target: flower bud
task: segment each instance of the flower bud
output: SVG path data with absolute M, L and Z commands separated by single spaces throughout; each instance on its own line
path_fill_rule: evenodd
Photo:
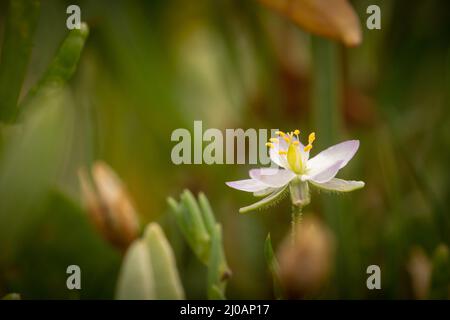
M 140 227 L 135 209 L 120 179 L 110 167 L 102 162 L 97 162 L 93 165 L 92 172 L 92 183 L 84 169 L 80 169 L 79 173 L 82 195 L 90 218 L 97 229 L 104 238 L 113 245 L 121 250 L 125 250 L 132 241 L 138 237 Z
M 418 247 L 413 247 L 411 250 L 409 260 L 407 265 L 407 269 L 410 275 L 413 294 L 416 299 L 427 299 L 430 287 L 432 269 L 432 265 L 428 257 L 425 253 L 422 248 Z
M 296 298 L 309 297 L 317 293 L 327 280 L 329 276 L 334 257 L 334 246 L 332 234 L 320 221 L 314 218 L 306 217 L 296 228 L 295 237 L 293 243 L 290 236 L 286 237 L 278 252 L 278 258 L 280 269 L 280 278 L 288 298 Z

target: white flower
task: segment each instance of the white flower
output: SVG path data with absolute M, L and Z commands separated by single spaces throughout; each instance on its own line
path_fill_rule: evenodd
M 310 203 L 309 184 L 321 189 L 340 192 L 349 192 L 364 187 L 365 183 L 361 181 L 349 181 L 335 178 L 336 174 L 352 159 L 359 147 L 359 140 L 350 140 L 332 146 L 309 159 L 309 153 L 316 136 L 312 132 L 308 138 L 308 145 L 304 146 L 299 140 L 299 130 L 289 133 L 277 131 L 278 138 L 271 138 L 267 145 L 270 149 L 270 160 L 282 168 L 265 168 L 253 169 L 249 171 L 250 179 L 229 182 L 225 183 L 231 187 L 242 191 L 251 192 L 256 196 L 268 196 L 257 203 L 240 209 L 240 212 L 245 212 L 269 205 L 280 199 L 286 193 L 288 186 L 290 192 L 293 205 L 302 207 Z

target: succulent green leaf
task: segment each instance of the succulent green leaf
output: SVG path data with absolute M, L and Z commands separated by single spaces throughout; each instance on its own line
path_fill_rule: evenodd
M 116 299 L 121 300 L 153 300 L 157 298 L 155 286 L 155 281 L 152 268 L 150 253 L 146 243 L 140 239 L 134 242 L 128 249 L 121 268 L 118 280 L 116 295 Z
M 119 276 L 116 294 L 116 299 L 123 300 L 133 299 L 137 300 L 170 299 L 184 299 L 184 291 L 179 276 L 173 251 L 162 230 L 158 224 L 152 223 L 147 226 L 142 239 L 137 239 L 128 249 L 123 262 Z
M 149 250 L 151 258 L 152 269 L 155 281 L 155 291 L 158 299 L 184 299 L 184 292 L 177 269 L 175 257 L 171 247 L 160 226 L 155 223 L 147 225 L 144 235 L 144 239 Z
M 222 230 L 220 225 L 217 223 L 212 234 L 211 248 L 211 252 L 210 259 L 208 265 L 208 299 L 225 299 L 225 294 L 226 282 L 231 275 L 231 272 L 226 262 L 222 242 Z
M 68 34 L 57 51 L 54 58 L 42 78 L 38 82 L 30 91 L 19 108 L 25 109 L 32 99 L 37 95 L 48 90 L 55 89 L 61 89 L 74 74 L 80 57 L 89 33 L 89 29 L 87 23 L 82 23 L 80 29 L 76 29 L 70 30 Z
M 209 201 L 203 192 L 200 192 L 198 197 L 199 201 L 198 201 L 200 206 L 203 219 L 205 225 L 207 230 L 210 235 L 211 236 L 214 231 L 216 225 L 216 221 L 211 207 Z

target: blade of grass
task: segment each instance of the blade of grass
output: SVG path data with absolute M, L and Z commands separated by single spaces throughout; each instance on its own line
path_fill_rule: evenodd
M 274 253 L 271 241 L 270 233 L 269 233 L 265 241 L 264 251 L 265 259 L 272 277 L 273 281 L 273 285 L 275 297 L 278 299 L 282 299 L 283 295 L 282 291 L 283 292 L 279 276 L 279 266 Z

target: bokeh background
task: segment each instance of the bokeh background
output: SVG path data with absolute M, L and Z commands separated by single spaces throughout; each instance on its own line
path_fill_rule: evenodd
M 176 128 L 193 129 L 193 120 L 203 120 L 203 128 L 275 128 L 316 132 L 317 139 L 313 152 L 346 139 L 359 139 L 362 145 L 356 156 L 341 173 L 339 177 L 366 181 L 366 188 L 344 195 L 312 192 L 312 204 L 305 209 L 304 215 L 317 218 L 332 234 L 334 251 L 329 274 L 317 290 L 303 293 L 302 298 L 374 298 L 393 299 L 416 298 L 450 298 L 450 217 L 449 213 L 450 113 L 450 5 L 447 1 L 365 0 L 350 2 L 361 22 L 362 43 L 350 49 L 341 43 L 311 34 L 283 15 L 253 0 L 60 1 L 46 0 L 42 3 L 26 74 L 21 90 L 21 100 L 45 71 L 66 34 L 67 5 L 77 3 L 81 8 L 82 18 L 89 26 L 90 32 L 75 73 L 67 85 L 64 97 L 52 103 L 64 106 L 63 118 L 42 116 L 36 130 L 23 128 L 26 121 L 0 123 L 0 296 L 17 291 L 24 298 L 113 298 L 122 257 L 122 253 L 102 238 L 90 222 L 82 199 L 77 171 L 101 159 L 113 168 L 125 184 L 143 225 L 152 221 L 160 222 L 174 249 L 181 278 L 188 298 L 205 298 L 205 267 L 199 263 L 185 243 L 170 213 L 166 200 L 168 196 L 177 197 L 185 187 L 195 193 L 202 191 L 208 196 L 217 218 L 222 223 L 226 257 L 234 275 L 228 283 L 227 298 L 273 299 L 272 281 L 264 257 L 264 239 L 271 232 L 274 248 L 279 247 L 290 228 L 290 206 L 288 200 L 264 211 L 241 215 L 237 209 L 256 200 L 251 195 L 228 188 L 224 181 L 243 179 L 252 165 L 173 165 L 170 156 L 174 144 L 169 137 Z M 82 291 L 69 291 L 66 287 L 66 266 L 77 263 L 82 269 Z M 382 15 L 382 30 L 368 30 L 365 25 L 367 5 L 379 4 Z M 368 290 L 366 268 L 373 264 L 381 266 L 382 290 Z M 0 39 L 5 38 L 4 31 L 8 1 L 0 1 Z M 17 142 L 14 137 L 21 129 L 29 133 L 27 143 Z M 8 91 L 8 81 L 3 81 L 2 92 Z

